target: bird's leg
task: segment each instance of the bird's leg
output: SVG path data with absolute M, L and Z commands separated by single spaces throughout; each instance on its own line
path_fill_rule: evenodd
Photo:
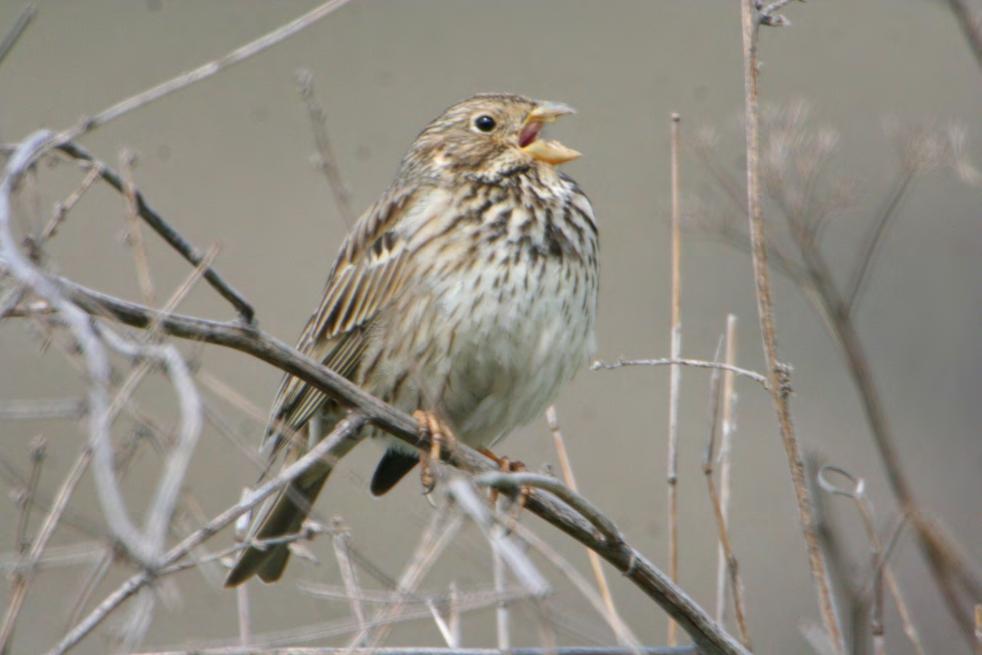
M 527 467 L 522 461 L 516 460 L 513 461 L 506 456 L 499 457 L 487 448 L 481 448 L 477 450 L 496 463 L 500 471 L 507 473 L 513 473 L 526 471 Z M 518 505 L 519 512 L 525 507 L 530 491 L 527 487 L 521 487 L 519 492 Z M 492 506 L 496 506 L 498 495 L 498 491 L 492 487 L 489 498 Z
M 435 413 L 417 409 L 413 414 L 419 425 L 419 433 L 421 438 L 430 437 L 430 452 L 421 456 L 421 483 L 425 494 L 429 494 L 434 489 L 435 481 L 431 467 L 432 461 L 440 461 L 442 449 L 446 447 L 451 451 L 455 446 L 456 438 L 449 426 L 438 417 Z

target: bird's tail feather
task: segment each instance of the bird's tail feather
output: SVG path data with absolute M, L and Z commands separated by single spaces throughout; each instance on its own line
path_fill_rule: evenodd
M 330 468 L 315 467 L 284 488 L 278 495 L 251 539 L 259 541 L 297 533 L 329 475 Z M 288 544 L 280 544 L 264 548 L 250 546 L 244 551 L 227 577 L 225 583 L 225 587 L 235 587 L 257 574 L 265 582 L 274 582 L 280 578 L 288 562 L 290 553 Z

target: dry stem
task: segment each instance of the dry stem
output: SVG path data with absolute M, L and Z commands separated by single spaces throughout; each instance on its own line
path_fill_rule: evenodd
M 759 25 L 754 0 L 741 0 L 741 12 L 745 82 L 745 108 L 747 155 L 747 196 L 755 287 L 763 348 L 768 367 L 771 395 L 788 461 L 800 522 L 808 553 L 812 576 L 816 587 L 823 623 L 830 642 L 839 653 L 844 653 L 844 643 L 828 580 L 824 555 L 819 546 L 812 513 L 812 503 L 805 480 L 803 461 L 791 417 L 788 394 L 784 390 L 785 373 L 779 364 L 773 308 L 767 259 L 767 247 L 760 195 L 760 176 L 757 42 Z
M 720 470 L 719 480 L 721 517 L 724 528 L 728 526 L 730 501 L 732 457 L 732 439 L 736 428 L 734 416 L 735 412 L 734 371 L 724 370 L 722 395 L 721 440 L 718 459 Z M 721 625 L 725 625 L 727 574 L 726 554 L 721 543 L 718 550 L 716 619 Z M 737 317 L 730 313 L 727 317 L 724 352 L 725 361 L 728 366 L 734 366 L 736 362 L 737 337 L 736 333 Z
M 703 463 L 703 470 L 707 485 L 707 489 L 717 528 L 719 543 L 725 557 L 727 571 L 729 575 L 736 619 L 742 642 L 747 649 L 752 651 L 752 644 L 746 617 L 746 606 L 742 581 L 739 574 L 738 561 L 733 550 L 720 496 L 714 478 L 714 463 L 716 459 L 716 440 L 720 422 L 720 370 L 713 370 L 710 382 L 710 428 Z
M 554 404 L 546 409 L 547 423 L 553 436 L 553 440 L 565 484 L 574 492 L 578 492 L 575 476 L 558 420 L 558 416 Z M 599 555 L 588 547 L 587 552 L 593 573 L 597 583 L 598 590 L 606 608 L 608 622 L 614 625 L 623 623 L 615 604 Z
M 673 113 L 671 117 L 671 231 L 672 235 L 671 266 L 671 318 L 670 359 L 675 360 L 681 359 L 681 274 L 680 270 L 681 244 L 679 181 L 679 114 Z M 668 574 L 673 581 L 677 581 L 678 571 L 678 500 L 677 496 L 678 468 L 678 418 L 680 397 L 681 367 L 674 363 L 670 368 L 667 459 L 668 543 Z M 669 646 L 677 645 L 677 626 L 670 617 L 667 629 L 667 642 Z

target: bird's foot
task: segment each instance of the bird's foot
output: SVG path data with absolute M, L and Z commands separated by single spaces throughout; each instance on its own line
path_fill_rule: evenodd
M 457 439 L 448 425 L 438 417 L 435 413 L 417 409 L 413 414 L 419 425 L 419 436 L 424 439 L 428 437 L 430 441 L 430 452 L 420 457 L 421 466 L 420 477 L 424 494 L 429 494 L 435 486 L 435 479 L 431 466 L 432 462 L 441 460 L 443 450 L 452 451 L 456 444 Z
M 526 466 L 522 461 L 516 460 L 512 460 L 506 456 L 498 456 L 486 448 L 480 448 L 478 451 L 496 463 L 500 471 L 507 473 L 514 473 L 528 471 Z M 518 510 L 519 512 L 525 507 L 530 492 L 529 488 L 522 486 L 520 490 L 517 501 Z M 499 494 L 498 490 L 492 488 L 489 497 L 492 506 L 496 506 Z

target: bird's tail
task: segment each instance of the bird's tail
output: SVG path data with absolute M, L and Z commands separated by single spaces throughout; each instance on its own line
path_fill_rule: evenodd
M 329 475 L 331 467 L 316 465 L 281 490 L 259 524 L 259 528 L 250 536 L 253 541 L 260 541 L 297 533 Z M 287 543 L 263 548 L 249 546 L 241 555 L 225 581 L 225 587 L 236 587 L 256 574 L 265 582 L 274 582 L 281 577 L 291 554 Z

